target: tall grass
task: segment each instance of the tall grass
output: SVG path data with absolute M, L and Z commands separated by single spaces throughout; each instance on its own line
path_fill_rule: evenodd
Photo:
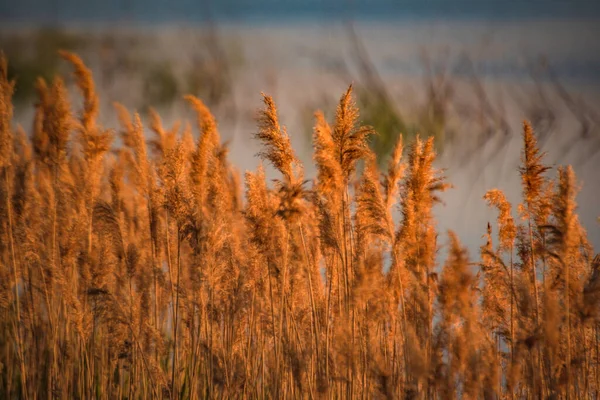
M 0 61 L 0 391 L 3 398 L 119 399 L 126 398 L 419 398 L 423 399 L 480 398 L 598 398 L 600 394 L 600 258 L 594 254 L 576 215 L 577 181 L 571 167 L 561 167 L 553 180 L 529 124 L 524 124 L 522 166 L 523 198 L 516 215 L 500 189 L 490 190 L 483 198 L 499 211 L 496 225 L 488 224 L 479 259 L 471 259 L 453 232 L 441 240 L 432 211 L 450 185 L 435 165 L 434 139 L 416 138 L 405 153 L 401 136 L 383 173 L 368 143 L 374 129 L 361 125 L 351 86 L 341 97 L 332 123 L 316 112 L 313 141 L 317 178 L 307 181 L 284 126 L 280 125 L 274 100 L 265 94 L 255 137 L 263 144 L 260 157 L 280 174 L 270 185 L 262 166 L 242 178 L 228 160 L 227 144 L 221 142 L 215 117 L 199 98 L 185 97 L 197 116 L 197 141 L 188 122 L 166 129 L 154 110 L 147 123 L 153 135 L 147 139 L 141 117 L 116 104 L 122 145 L 112 145 L 115 132 L 97 123 L 98 103 L 91 72 L 75 54 L 63 52 L 62 57 L 72 65 L 82 101 L 69 100 L 63 79 L 37 80 L 38 100 L 31 135 L 12 125 L 13 82 L 8 81 L 6 59 Z M 441 243 L 448 243 L 448 257 L 441 267 L 436 262 Z

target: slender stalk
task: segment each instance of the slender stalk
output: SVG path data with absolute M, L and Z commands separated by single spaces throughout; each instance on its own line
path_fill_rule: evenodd
M 514 348 L 515 344 L 514 329 L 514 273 L 513 252 L 513 249 L 511 245 L 510 250 L 510 338 L 511 342 L 510 347 L 510 356 L 511 368 L 514 368 Z M 514 397 L 514 391 L 512 387 L 510 389 L 510 398 L 513 399 Z
M 277 358 L 277 368 L 281 369 L 283 361 L 283 338 L 284 308 L 286 296 L 287 271 L 288 269 L 288 258 L 289 246 L 290 232 L 289 228 L 286 228 L 287 233 L 286 234 L 285 245 L 283 253 L 283 275 L 282 280 L 280 284 L 280 300 L 279 327 L 279 358 Z
M 536 264 L 534 255 L 533 232 L 532 227 L 530 209 L 531 207 L 528 203 L 528 231 L 530 250 L 531 271 L 532 276 L 531 276 L 534 292 L 535 310 L 536 326 L 540 327 L 539 304 L 539 300 L 537 283 L 536 268 Z M 539 389 L 542 394 L 544 390 L 544 378 L 542 373 L 542 369 L 541 352 L 539 344 L 536 344 L 536 349 L 538 364 L 538 371 L 540 374 L 542 382 L 542 388 Z
M 396 265 L 400 291 L 399 295 L 400 299 L 401 315 L 401 323 L 402 339 L 404 362 L 404 367 L 405 381 L 408 381 L 408 358 L 409 356 L 408 351 L 408 347 L 406 339 L 407 320 L 406 313 L 405 300 L 404 289 L 402 279 L 400 275 L 399 267 L 400 267 L 397 263 L 397 259 L 396 250 L 392 248 L 392 253 L 393 263 Z
M 16 321 L 14 325 L 16 333 L 17 349 L 22 380 L 21 386 L 22 390 L 22 394 L 25 399 L 28 399 L 27 382 L 27 376 L 26 372 L 23 348 L 23 338 L 21 330 L 21 325 L 20 300 L 17 269 L 13 231 L 13 224 L 12 205 L 10 199 L 10 185 L 8 173 L 8 167 L 4 167 L 4 176 L 6 191 L 6 205 L 8 217 L 8 227 L 9 245 L 11 258 L 11 262 L 13 274 L 14 298 L 16 314 Z
M 172 260 L 170 248 L 170 235 L 169 212 L 167 209 L 166 216 L 166 252 L 167 262 L 169 273 L 169 277 L 171 297 L 172 322 L 173 338 L 174 343 L 173 354 L 173 358 L 171 368 L 171 393 L 170 395 L 172 399 L 174 395 L 175 373 L 175 364 L 176 360 L 175 351 L 175 338 L 176 312 L 175 308 L 176 306 L 174 282 Z
M 566 400 L 570 400 L 571 390 L 571 382 L 572 378 L 571 373 L 571 326 L 570 293 L 570 269 L 568 263 L 562 261 L 563 265 L 565 280 L 565 287 L 564 292 L 565 300 L 565 309 L 566 317 L 565 315 L 567 329 L 566 358 L 565 362 L 566 368 Z
M 326 332 L 325 355 L 325 373 L 327 386 L 328 388 L 330 383 L 329 364 L 329 354 L 330 332 L 331 306 L 331 301 L 333 285 L 333 265 L 334 261 L 332 260 L 330 265 L 328 269 L 329 275 L 327 279 L 327 293 L 326 316 Z
M 304 252 L 305 258 L 307 264 L 305 268 L 306 271 L 309 289 L 309 297 L 311 306 L 311 310 L 313 333 L 313 337 L 315 344 L 316 354 L 317 366 L 319 366 L 319 359 L 320 361 L 319 352 L 320 348 L 319 339 L 319 335 L 317 327 L 317 317 L 314 296 L 312 282 L 312 278 L 310 272 L 310 264 L 311 264 L 306 245 L 302 224 L 300 224 L 300 233 Z
M 176 243 L 177 249 L 176 261 L 177 279 L 176 287 L 177 289 L 175 295 L 176 297 L 175 302 L 174 325 L 173 329 L 174 339 L 174 351 L 172 369 L 171 385 L 172 389 L 172 396 L 175 396 L 178 392 L 178 380 L 176 376 L 177 365 L 178 359 L 178 322 L 180 290 L 181 261 L 181 256 L 179 226 L 177 226 L 177 239 Z

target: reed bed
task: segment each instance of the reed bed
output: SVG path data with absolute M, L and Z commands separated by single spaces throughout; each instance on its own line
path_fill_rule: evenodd
M 154 110 L 145 121 L 119 104 L 114 106 L 121 125 L 115 132 L 98 124 L 98 100 L 91 72 L 76 54 L 60 53 L 71 67 L 81 98 L 70 100 L 63 78 L 37 82 L 38 99 L 31 133 L 12 125 L 13 82 L 8 80 L 6 59 L 0 61 L 0 397 L 8 399 L 157 399 L 242 398 L 567 399 L 598 399 L 600 395 L 600 257 L 593 252 L 576 214 L 577 181 L 571 166 L 559 167 L 554 179 L 530 127 L 524 122 L 521 166 L 522 202 L 514 208 L 499 189 L 490 190 L 482 199 L 498 211 L 498 220 L 485 227 L 480 253 L 471 259 L 455 234 L 439 235 L 432 211 L 450 185 L 435 163 L 434 139 L 417 138 L 404 149 L 401 136 L 382 172 L 369 144 L 374 129 L 361 125 L 351 86 L 341 97 L 333 121 L 316 112 L 313 142 L 317 178 L 307 180 L 271 97 L 263 94 L 264 106 L 259 112 L 255 139 L 262 143 L 261 159 L 275 168 L 279 178 L 267 183 L 263 166 L 241 177 L 228 159 L 227 144 L 221 141 L 216 120 L 201 99 L 188 95 L 185 100 L 198 117 L 195 129 L 188 121 L 165 128 Z M 442 243 L 447 244 L 447 260 L 437 266 L 437 255 Z

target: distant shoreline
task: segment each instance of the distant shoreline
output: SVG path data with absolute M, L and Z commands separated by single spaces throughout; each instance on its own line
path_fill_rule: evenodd
M 596 29 L 600 34 L 600 13 L 583 15 L 515 16 L 424 15 L 401 15 L 361 16 L 357 18 L 352 16 L 334 18 L 301 16 L 284 16 L 280 19 L 276 16 L 258 16 L 204 19 L 174 18 L 159 20 L 128 17 L 121 15 L 110 18 L 93 17 L 87 18 L 59 18 L 7 17 L 0 10 L 0 32 L 11 32 L 42 28 L 53 28 L 94 31 L 109 28 L 121 31 L 150 31 L 156 29 L 185 29 L 204 28 L 214 26 L 225 30 L 277 28 L 284 28 L 288 29 L 317 27 L 338 28 L 351 24 L 364 28 L 391 29 L 420 26 L 453 27 L 458 26 L 480 28 L 485 26 L 490 28 L 529 25 L 546 27 L 557 24 L 574 26 L 583 24 L 591 29 Z
M 165 19 L 132 16 L 128 17 L 122 14 L 104 17 L 97 16 L 56 18 L 46 16 L 37 18 L 30 16 L 8 16 L 0 11 L 0 22 L 2 26 L 0 30 L 13 29 L 25 26 L 30 28 L 44 26 L 90 27 L 94 28 L 110 26 L 119 26 L 123 24 L 138 28 L 153 27 L 166 27 L 175 25 L 185 27 L 203 27 L 215 24 L 225 27 L 229 26 L 238 27 L 262 27 L 266 26 L 279 27 L 320 25 L 324 24 L 343 25 L 349 22 L 368 25 L 382 24 L 387 25 L 429 23 L 428 22 L 477 24 L 482 22 L 494 24 L 516 23 L 520 24 L 530 22 L 537 23 L 574 21 L 600 23 L 600 13 L 554 15 L 550 14 L 530 15 L 494 15 L 434 14 L 400 14 L 329 16 L 307 15 L 272 15 L 268 16 L 260 15 L 203 17 L 195 18 L 180 16 L 172 16 Z
M 600 33 L 600 19 L 584 19 L 562 18 L 522 20 L 490 21 L 483 19 L 453 20 L 431 19 L 424 18 L 415 20 L 404 19 L 397 21 L 385 20 L 380 22 L 367 20 L 351 21 L 354 27 L 368 47 L 381 75 L 400 74 L 406 76 L 419 76 L 422 66 L 418 58 L 419 49 L 437 50 L 452 49 L 454 59 L 464 52 L 471 53 L 481 51 L 484 41 L 491 41 L 485 48 L 488 54 L 480 58 L 475 66 L 481 74 L 491 78 L 518 80 L 529 77 L 529 71 L 522 58 L 527 54 L 532 60 L 540 55 L 548 57 L 556 75 L 561 79 L 578 85 L 596 84 L 600 83 L 600 46 L 596 40 Z M 0 35 L 27 35 L 45 28 L 55 28 L 68 33 L 100 35 L 126 35 L 155 37 L 161 41 L 166 37 L 173 37 L 180 45 L 189 44 L 191 38 L 207 29 L 216 28 L 219 35 L 230 37 L 242 47 L 258 49 L 274 41 L 281 51 L 293 59 L 297 59 L 295 52 L 284 50 L 288 46 L 322 48 L 337 52 L 336 47 L 347 45 L 346 23 L 340 22 L 307 21 L 295 20 L 294 24 L 270 19 L 264 24 L 244 21 L 240 23 L 216 21 L 211 25 L 165 22 L 159 24 L 116 21 L 91 23 L 71 22 L 56 26 L 11 23 L 0 27 Z M 493 47 L 505 54 L 501 56 L 488 53 Z M 462 73 L 458 64 L 452 74 L 459 77 Z M 385 54 L 377 55 L 380 48 Z M 402 49 L 403 56 L 396 53 Z

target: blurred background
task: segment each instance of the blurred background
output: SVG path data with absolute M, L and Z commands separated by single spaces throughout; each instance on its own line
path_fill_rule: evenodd
M 192 93 L 205 101 L 217 116 L 222 137 L 231 141 L 230 159 L 242 171 L 256 168 L 258 144 L 252 140 L 261 91 L 273 95 L 298 155 L 303 162 L 309 179 L 314 176 L 310 146 L 314 111 L 321 108 L 331 119 L 338 99 L 347 86 L 353 82 L 363 123 L 374 126 L 379 134 L 371 143 L 383 164 L 400 132 L 409 143 L 416 134 L 436 137 L 440 155 L 438 167 L 445 168 L 454 188 L 444 195 L 445 205 L 436 209 L 440 232 L 453 228 L 474 253 L 480 245 L 487 221 L 496 218 L 481 199 L 486 190 L 495 187 L 505 190 L 515 209 L 520 195 L 519 160 L 523 119 L 532 123 L 549 165 L 572 164 L 583 188 L 578 199 L 580 217 L 595 248 L 600 247 L 600 33 L 600 2 L 592 0 L 395 0 L 25 0 L 17 1 L 0 0 L 0 47 L 8 57 L 11 77 L 17 78 L 15 119 L 28 131 L 32 123 L 35 78 L 68 73 L 68 66 L 57 57 L 57 49 L 75 50 L 92 70 L 102 99 L 101 121 L 107 127 L 118 128 L 112 103 L 118 101 L 146 116 L 150 106 L 158 110 L 167 126 L 193 117 L 181 98 Z

